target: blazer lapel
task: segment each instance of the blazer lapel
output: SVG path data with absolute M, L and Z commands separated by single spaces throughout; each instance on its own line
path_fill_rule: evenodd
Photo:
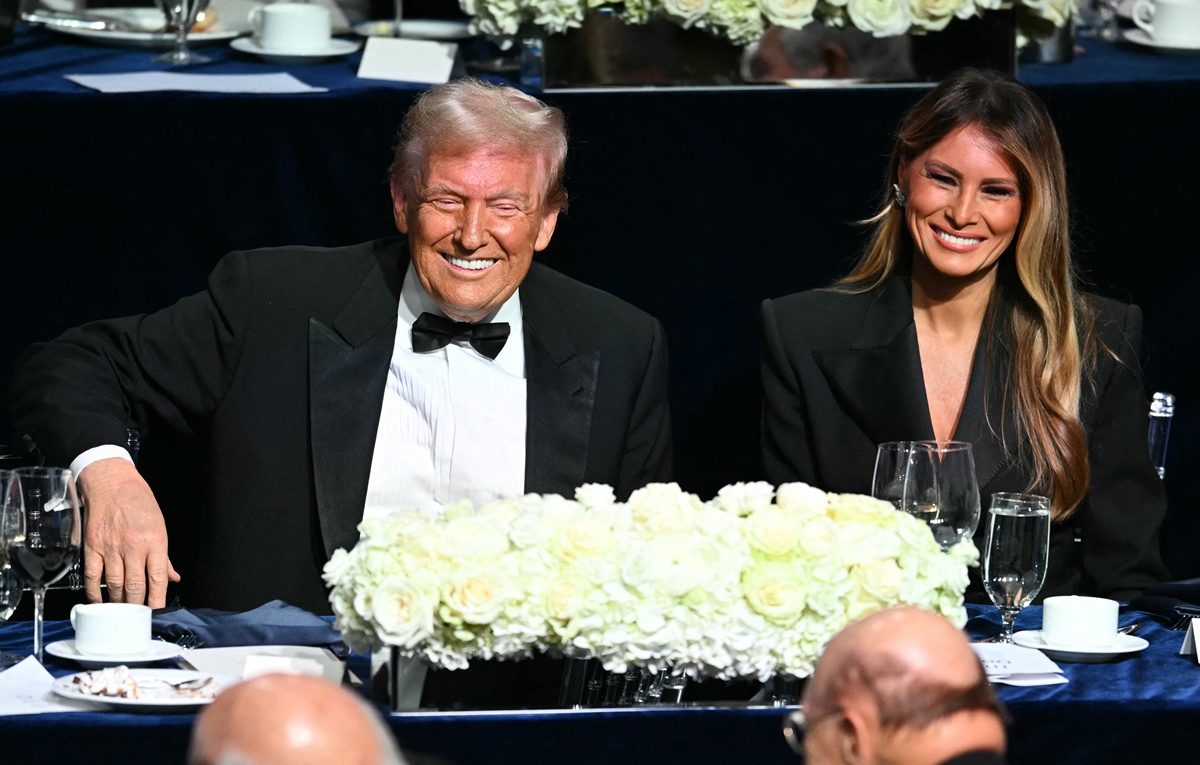
M 982 489 L 1013 459 L 1013 454 L 1004 446 L 1015 444 L 1017 435 L 1013 418 L 1006 415 L 1005 403 L 1006 371 L 1008 367 L 1008 350 L 1002 338 L 1004 333 L 995 331 L 1004 325 L 1003 310 L 997 312 L 992 328 L 985 323 L 978 340 L 962 414 L 953 437 L 958 440 L 971 442 L 978 486 Z
M 579 352 L 559 320 L 550 295 L 540 288 L 538 267 L 535 263 L 521 289 L 527 384 L 527 410 L 525 492 L 558 493 L 568 496 L 585 481 L 593 413 L 600 362 L 599 352 Z
M 331 556 L 336 549 L 352 547 L 358 539 L 357 525 L 361 521 L 386 379 L 395 339 L 399 291 L 408 260 L 401 244 L 399 253 L 393 247 L 379 252 L 377 266 L 372 267 L 354 296 L 330 328 L 315 318 L 309 324 L 310 437 L 317 508 L 326 555 Z
M 904 440 L 932 439 L 933 435 L 923 378 L 909 292 L 900 278 L 892 277 L 871 299 L 859 333 L 848 350 L 814 351 L 814 358 L 843 409 L 875 443 Z

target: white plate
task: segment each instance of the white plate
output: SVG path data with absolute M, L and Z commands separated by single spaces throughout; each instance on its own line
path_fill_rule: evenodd
M 291 52 L 281 53 L 262 48 L 257 39 L 248 37 L 234 40 L 230 45 L 234 50 L 255 55 L 270 63 L 282 66 L 288 66 L 315 63 L 331 58 L 346 55 L 352 53 L 361 47 L 361 42 L 331 38 L 327 46 L 323 49 L 309 52 Z
M 1164 53 L 1190 55 L 1200 54 L 1200 40 L 1189 44 L 1179 43 L 1166 44 L 1154 41 L 1144 30 L 1140 29 L 1125 30 L 1122 34 L 1126 41 L 1142 46 L 1149 47 Z
M 42 27 L 51 31 L 83 38 L 90 41 L 108 45 L 162 49 L 172 48 L 175 43 L 175 34 L 161 31 L 163 24 L 163 12 L 155 8 L 108 8 L 89 11 L 87 15 L 102 19 L 111 18 L 127 22 L 146 31 L 92 30 L 46 25 Z M 219 19 L 214 26 L 203 32 L 188 33 L 187 40 L 189 45 L 200 45 L 231 40 L 242 33 L 223 27 Z
M 402 20 L 401 30 L 403 38 L 434 40 L 459 40 L 468 38 L 473 36 L 468 27 L 468 21 L 427 19 Z M 354 31 L 365 37 L 378 36 L 393 37 L 394 20 L 365 21 L 354 26 Z
M 189 680 L 212 677 L 219 687 L 218 692 L 238 682 L 232 678 L 217 676 L 202 672 L 173 669 L 132 669 L 129 675 L 139 683 L 140 698 L 134 699 L 96 696 L 82 692 L 73 684 L 73 679 L 86 673 L 65 676 L 55 680 L 51 688 L 55 694 L 64 698 L 89 702 L 119 711 L 159 713 L 191 710 L 211 703 L 214 699 L 192 696 L 186 692 L 173 690 L 166 683 L 177 683 Z
M 1050 645 L 1045 642 L 1040 630 L 1016 632 L 1013 636 L 1013 642 L 1018 645 L 1041 650 L 1050 658 L 1056 661 L 1080 663 L 1100 663 L 1110 661 L 1123 654 L 1140 652 L 1150 644 L 1145 639 L 1131 635 L 1118 634 L 1114 642 L 1106 646 L 1075 646 L 1071 647 Z
M 152 641 L 149 648 L 142 653 L 105 655 L 85 654 L 78 651 L 73 640 L 64 640 L 48 644 L 45 648 L 46 653 L 56 657 L 73 661 L 89 669 L 101 668 L 122 665 L 137 665 L 172 659 L 181 655 L 183 649 L 175 644 L 159 640 Z

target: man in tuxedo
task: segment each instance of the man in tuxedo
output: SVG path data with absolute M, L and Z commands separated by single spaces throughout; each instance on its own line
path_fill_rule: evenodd
M 163 606 L 168 582 L 179 578 L 168 555 L 168 534 L 197 561 L 186 574 L 195 604 L 242 611 L 275 597 L 317 612 L 330 611 L 320 571 L 333 550 L 354 545 L 362 518 L 400 508 L 434 508 L 464 497 L 478 502 L 530 492 L 571 494 L 583 482 L 609 483 L 620 497 L 649 482 L 670 479 L 671 451 L 665 343 L 660 322 L 615 298 L 563 276 L 531 259 L 548 245 L 566 200 L 562 177 L 567 147 L 562 113 L 514 89 L 461 79 L 423 94 L 406 116 L 390 177 L 398 238 L 333 249 L 290 247 L 229 254 L 215 268 L 206 290 L 157 313 L 85 325 L 26 352 L 15 373 L 9 402 L 16 431 L 31 435 L 51 463 L 72 464 L 87 511 L 84 560 L 87 597 L 99 601 L 104 580 L 110 599 Z M 139 429 L 147 455 L 162 443 L 185 445 L 204 474 L 198 512 L 177 536 L 123 447 L 129 426 Z
M 1003 765 L 1006 742 L 1005 714 L 964 634 L 939 614 L 911 607 L 902 607 L 874 613 L 844 628 L 829 642 L 805 690 L 803 702 L 803 745 L 806 762 L 812 765 L 940 765 Z M 787 728 L 789 741 L 795 741 L 799 733 L 794 726 Z

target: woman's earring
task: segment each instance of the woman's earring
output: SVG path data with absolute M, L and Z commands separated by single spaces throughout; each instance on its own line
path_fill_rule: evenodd
M 899 207 L 904 208 L 906 205 L 906 197 L 898 184 L 893 184 L 896 202 Z

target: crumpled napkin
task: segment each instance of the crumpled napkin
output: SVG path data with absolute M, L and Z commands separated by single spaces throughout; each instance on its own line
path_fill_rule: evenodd
M 279 599 L 245 612 L 232 612 L 204 608 L 190 609 L 174 607 L 156 610 L 152 616 L 152 630 L 154 634 L 175 643 L 189 635 L 199 639 L 203 647 L 280 645 L 326 646 L 340 656 L 347 652 L 340 635 L 328 621 L 306 610 L 288 604 Z

